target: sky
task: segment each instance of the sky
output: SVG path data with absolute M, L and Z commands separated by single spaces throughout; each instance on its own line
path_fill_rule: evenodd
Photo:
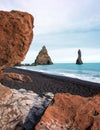
M 83 62 L 92 62 L 92 63 L 96 62 L 100 62 L 100 0 L 49 0 L 0 0 L 0 10 L 10 11 L 11 10 L 18 10 L 28 12 L 34 16 L 34 27 L 33 32 L 34 30 L 34 36 L 31 45 L 27 54 L 23 62 L 24 63 L 33 63 L 38 53 L 41 49 L 43 45 L 45 45 L 48 51 L 48 53 L 54 63 L 75 63 L 77 58 L 77 53 L 78 49 L 80 49 L 82 53 L 82 58 Z

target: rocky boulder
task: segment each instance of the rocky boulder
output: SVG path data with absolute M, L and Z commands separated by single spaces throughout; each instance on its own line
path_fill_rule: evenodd
M 79 48 L 78 53 L 78 57 L 76 61 L 76 64 L 83 64 L 81 57 L 81 50 Z
M 4 80 L 8 81 L 6 80 L 11 81 L 16 81 L 21 83 L 25 82 L 24 83 L 32 82 L 32 80 L 29 76 L 21 74 L 15 73 L 9 72 L 11 73 L 4 73 L 6 72 L 2 73 L 2 76 L 1 81 Z
M 45 93 L 43 97 L 39 97 L 39 95 L 29 90 L 28 91 L 24 89 L 14 90 L 16 89 L 11 89 L 0 84 L 0 130 L 21 130 L 25 129 L 26 130 L 31 130 L 35 124 L 39 121 L 40 117 L 43 113 L 46 108 L 52 99 L 53 98 L 53 94 L 51 93 Z
M 49 65 L 54 63 L 52 62 L 50 56 L 48 54 L 47 50 L 45 46 L 44 45 L 36 58 L 35 62 L 31 65 Z
M 49 106 L 46 110 L 40 121 L 35 128 L 35 130 L 99 130 L 100 128 L 100 95 L 95 95 L 97 96 L 85 98 L 80 96 L 68 94 L 56 94 L 54 98 Z
M 24 58 L 27 52 L 32 41 L 33 35 L 33 30 L 32 32 L 33 26 L 33 24 L 34 20 L 32 15 L 26 12 L 14 11 L 9 12 L 5 11 L 0 11 L 0 70 L 9 67 L 14 66 L 16 64 L 20 63 Z

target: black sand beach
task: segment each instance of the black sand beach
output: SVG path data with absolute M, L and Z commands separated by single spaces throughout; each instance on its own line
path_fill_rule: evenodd
M 51 92 L 55 94 L 56 93 L 70 93 L 74 95 L 80 95 L 86 97 L 95 95 L 100 93 L 100 84 L 98 83 L 94 83 L 86 81 L 84 81 L 77 79 L 67 77 L 51 75 L 39 72 L 32 71 L 20 69 L 18 68 L 8 68 L 3 71 L 7 72 L 11 72 L 27 75 L 31 77 L 32 81 L 33 82 L 25 83 L 21 83 L 16 81 L 12 81 L 2 80 L 1 82 L 2 84 L 11 88 L 19 89 L 22 88 L 29 90 L 31 90 L 40 95 L 41 97 L 44 93 L 48 92 Z

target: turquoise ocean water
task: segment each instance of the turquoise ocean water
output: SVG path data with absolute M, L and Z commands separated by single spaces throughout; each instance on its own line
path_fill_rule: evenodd
M 55 75 L 65 76 L 69 77 L 76 78 L 88 81 L 97 82 L 95 83 L 100 83 L 100 63 L 85 63 L 81 65 L 77 65 L 73 63 L 56 63 L 52 65 L 46 65 L 30 66 L 25 66 L 19 67 L 19 68 L 35 71 L 42 72 Z

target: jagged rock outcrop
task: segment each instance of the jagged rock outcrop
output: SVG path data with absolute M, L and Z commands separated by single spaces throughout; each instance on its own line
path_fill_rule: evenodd
M 49 106 L 46 110 L 40 121 L 35 128 L 35 130 L 99 130 L 100 126 L 100 95 L 95 95 L 97 96 L 85 98 L 80 96 L 68 94 L 56 94 L 54 98 Z
M 53 98 L 53 94 L 51 93 L 45 93 L 43 97 L 39 97 L 38 94 L 35 93 L 31 91 L 28 91 L 24 89 L 17 90 L 6 87 L 1 84 L 0 85 L 0 130 L 23 130 L 24 127 L 27 130 L 28 130 L 32 129 L 35 124 L 39 121 L 40 117 L 43 113 L 46 108 L 52 99 Z
M 45 46 L 44 45 L 36 58 L 35 62 L 31 65 L 49 65 L 54 63 L 52 62 L 50 56 L 48 54 L 47 50 Z
M 81 50 L 79 48 L 78 53 L 78 57 L 76 61 L 76 64 L 83 64 L 81 57 Z
M 24 58 L 28 50 L 31 43 L 33 37 L 33 33 L 32 28 L 33 30 L 33 24 L 34 20 L 32 15 L 26 12 L 16 11 L 6 12 L 8 11 L 0 11 L 0 70 L 9 67 L 14 66 L 16 64 L 20 63 Z

